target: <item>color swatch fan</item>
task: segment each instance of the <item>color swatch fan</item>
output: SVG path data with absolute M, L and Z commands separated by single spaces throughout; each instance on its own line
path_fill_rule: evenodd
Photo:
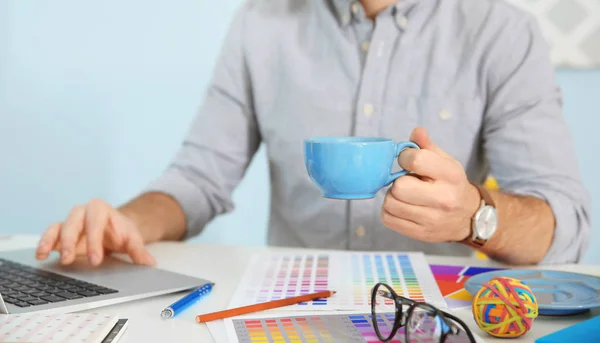
M 473 297 L 469 292 L 464 289 L 465 282 L 473 276 L 486 272 L 500 270 L 502 270 L 498 268 L 479 267 L 463 266 L 436 265 L 430 265 L 431 270 L 442 294 L 449 308 L 454 309 L 471 307 Z
M 254 255 L 248 265 L 244 276 L 230 304 L 230 308 L 259 303 L 328 290 L 337 291 L 336 295 L 330 298 L 287 307 L 279 310 L 361 310 L 370 311 L 371 289 L 379 282 L 387 283 L 400 295 L 418 301 L 426 301 L 437 307 L 447 307 L 423 254 L 419 253 L 353 252 L 328 252 L 310 254 L 267 253 Z

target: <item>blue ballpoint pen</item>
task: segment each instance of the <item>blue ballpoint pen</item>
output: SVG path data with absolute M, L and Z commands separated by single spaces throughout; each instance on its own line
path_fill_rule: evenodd
M 211 292 L 211 291 L 215 283 L 210 283 L 202 286 L 196 289 L 187 295 L 166 308 L 161 312 L 161 318 L 166 319 L 172 318 L 181 312 L 204 296 Z

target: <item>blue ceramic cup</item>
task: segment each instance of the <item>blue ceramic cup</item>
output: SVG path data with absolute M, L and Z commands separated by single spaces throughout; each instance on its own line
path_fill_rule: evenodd
M 379 190 L 389 185 L 400 176 L 406 175 L 409 171 L 403 170 L 392 174 L 392 168 L 402 150 L 409 148 L 419 149 L 418 145 L 412 142 L 396 142 L 392 139 L 371 137 L 315 137 L 304 141 L 305 164 L 309 175 L 312 181 L 321 191 L 324 197 L 339 199 L 364 199 L 373 198 Z

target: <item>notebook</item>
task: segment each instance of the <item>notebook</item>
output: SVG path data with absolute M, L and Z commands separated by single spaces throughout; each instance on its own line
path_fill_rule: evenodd
M 29 314 L 0 315 L 0 343 L 68 343 L 115 343 L 126 329 L 127 319 L 119 319 L 116 315 L 93 313 L 51 314 L 27 313 Z
M 558 343 L 567 342 L 590 343 L 595 343 L 600 342 L 600 316 L 584 321 L 564 329 L 558 331 L 540 338 L 535 341 L 537 343 Z

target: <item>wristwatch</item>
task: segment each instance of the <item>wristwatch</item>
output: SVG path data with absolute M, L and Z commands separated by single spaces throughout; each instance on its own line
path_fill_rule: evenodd
M 471 234 L 462 242 L 476 248 L 480 248 L 492 237 L 496 230 L 498 225 L 498 217 L 495 204 L 491 196 L 485 188 L 477 184 L 473 184 L 479 192 L 482 199 L 480 207 L 472 218 L 471 227 Z

